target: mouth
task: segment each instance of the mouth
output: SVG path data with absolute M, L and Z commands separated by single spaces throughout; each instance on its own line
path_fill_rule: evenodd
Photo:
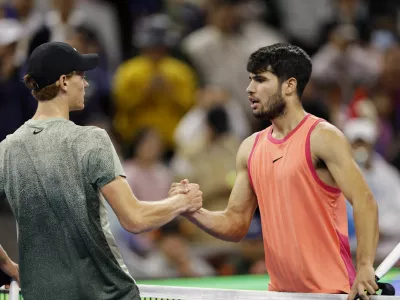
M 254 109 L 258 106 L 259 100 L 257 98 L 253 97 L 249 97 L 249 100 L 251 104 L 251 108 Z

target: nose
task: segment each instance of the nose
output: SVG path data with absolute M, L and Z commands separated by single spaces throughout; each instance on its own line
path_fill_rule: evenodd
M 89 84 L 86 80 L 85 78 L 84 81 L 84 86 L 86 89 L 89 85 Z
M 250 81 L 250 82 L 247 88 L 246 87 L 246 92 L 249 94 L 253 94 L 254 92 L 254 88 L 253 81 Z

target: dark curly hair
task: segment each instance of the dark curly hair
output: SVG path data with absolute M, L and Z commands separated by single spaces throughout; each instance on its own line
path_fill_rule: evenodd
M 310 78 L 312 70 L 312 65 L 311 60 L 307 53 L 302 49 L 293 45 L 281 43 L 277 43 L 269 46 L 263 47 L 252 53 L 247 64 L 247 71 L 254 74 L 258 74 L 266 71 L 270 71 L 278 77 L 280 83 L 292 77 L 297 80 L 297 93 L 300 98 Z

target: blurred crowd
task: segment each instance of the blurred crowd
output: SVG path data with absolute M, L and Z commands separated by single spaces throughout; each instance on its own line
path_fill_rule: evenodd
M 250 134 L 266 127 L 270 123 L 253 118 L 245 90 L 248 82 L 248 74 L 245 67 L 249 55 L 258 48 L 278 42 L 289 42 L 304 48 L 312 58 L 313 73 L 302 99 L 305 110 L 332 123 L 342 130 L 350 141 L 355 157 L 378 202 L 381 234 L 377 262 L 381 261 L 400 240 L 398 218 L 400 210 L 400 86 L 397 81 L 400 76 L 400 0 L 103 0 L 0 0 L 0 141 L 13 132 L 33 115 L 37 104 L 21 80 L 26 69 L 26 60 L 35 47 L 47 41 L 65 41 L 82 53 L 98 52 L 101 56 L 101 66 L 87 73 L 88 86 L 84 111 L 71 113 L 71 120 L 80 125 L 93 125 L 108 130 L 123 163 L 129 183 L 138 199 L 149 201 L 166 198 L 171 182 L 186 178 L 199 184 L 204 193 L 204 207 L 211 210 L 224 210 L 235 178 L 235 156 L 241 141 Z M 113 212 L 109 209 L 111 228 L 130 272 L 136 278 L 191 277 L 217 275 L 265 273 L 260 217 L 257 211 L 247 237 L 238 244 L 219 241 L 200 231 L 183 218 L 178 218 L 157 231 L 137 235 L 129 233 L 122 228 Z M 17 259 L 15 222 L 7 203 L 0 203 L 0 241 L 12 259 Z M 356 244 L 352 212 L 349 204 L 349 231 L 353 252 Z

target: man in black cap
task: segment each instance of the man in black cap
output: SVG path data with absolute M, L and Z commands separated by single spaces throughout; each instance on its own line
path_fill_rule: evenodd
M 106 132 L 99 128 L 78 126 L 69 120 L 69 111 L 83 109 L 85 89 L 88 85 L 84 77 L 84 72 L 96 67 L 99 59 L 97 54 L 82 55 L 66 43 L 53 42 L 44 44 L 36 48 L 29 59 L 25 83 L 38 101 L 37 113 L 13 134 L 8 136 L 0 145 L 0 197 L 7 197 L 19 226 L 19 262 L 23 300 L 72 300 L 87 299 L 140 300 L 139 290 L 124 263 L 109 227 L 105 204 L 106 198 L 125 229 L 135 234 L 162 226 L 184 211 L 195 211 L 202 206 L 202 194 L 197 185 L 192 185 L 187 196 L 178 196 L 155 202 L 142 202 L 135 197 L 125 179 L 124 172 L 115 150 Z

